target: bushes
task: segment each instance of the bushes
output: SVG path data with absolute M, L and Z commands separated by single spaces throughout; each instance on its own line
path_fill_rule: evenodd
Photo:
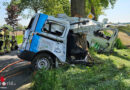
M 123 45 L 122 41 L 118 38 L 117 38 L 115 43 L 115 47 L 118 49 L 125 49 L 127 48 Z

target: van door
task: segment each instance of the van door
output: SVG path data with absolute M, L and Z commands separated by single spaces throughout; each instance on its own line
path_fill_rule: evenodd
M 25 34 L 24 32 L 23 42 L 21 47 L 21 51 L 29 50 L 30 46 L 30 42 L 32 39 L 32 34 L 30 33 L 34 32 L 36 25 L 37 22 L 39 17 L 39 14 L 37 14 L 32 17 L 28 26 L 26 29 Z

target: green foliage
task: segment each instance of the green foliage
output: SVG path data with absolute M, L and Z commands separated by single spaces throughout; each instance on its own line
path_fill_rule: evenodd
M 56 16 L 59 13 L 65 13 L 70 16 L 70 12 L 71 12 L 70 8 L 71 4 L 70 6 L 70 0 L 12 0 L 13 2 L 13 4 L 15 4 L 19 6 L 20 12 L 24 11 L 26 9 L 30 9 L 36 12 L 35 13 L 39 12 L 37 11 L 41 12 L 46 13 L 44 14 L 52 15 Z M 116 0 L 86 0 L 86 17 L 90 12 L 92 13 L 93 11 L 95 16 L 98 20 L 98 16 L 102 14 L 103 14 L 103 10 L 106 9 L 110 4 L 112 8 L 113 7 L 116 1 Z M 91 1 L 91 3 L 89 2 Z
M 0 26 L 1 30 L 3 27 L 8 27 L 9 31 L 13 31 L 13 29 L 10 25 L 4 24 L 1 28 Z
M 123 44 L 121 40 L 118 38 L 117 38 L 115 43 L 115 47 L 118 49 L 125 49 L 126 48 Z
M 130 57 L 130 49 L 125 49 L 119 50 L 115 49 L 113 54 L 109 55 L 110 56 L 103 54 L 98 54 L 91 50 L 92 57 L 93 57 L 95 61 L 95 65 L 91 67 L 85 66 L 70 66 L 62 66 L 62 68 L 50 70 L 49 71 L 41 70 L 37 72 L 33 79 L 33 90 L 90 90 L 113 90 L 129 90 L 130 88 L 129 83 L 130 85 L 130 72 L 129 74 L 130 66 L 130 61 L 129 63 Z
M 35 11 L 36 14 L 39 10 L 43 9 L 44 6 L 42 0 L 17 0 L 20 2 L 18 3 L 17 3 L 20 8 L 21 12 L 22 11 L 28 8 L 29 9 L 31 9 Z
M 64 13 L 63 7 L 61 3 L 59 2 L 57 1 L 59 0 L 48 0 L 46 3 L 46 0 L 44 0 L 45 8 L 41 11 L 44 13 L 50 15 L 57 15 L 60 11 L 60 13 Z M 52 7 L 53 7 L 53 8 L 52 9 Z
M 100 3 L 99 0 L 93 0 L 91 1 L 92 3 L 89 2 L 89 0 L 86 0 L 86 15 L 89 15 L 87 14 L 92 13 L 92 6 L 93 6 L 95 14 L 94 16 L 97 17 L 98 20 L 98 16 L 102 14 L 104 14 L 102 10 L 103 10 L 103 7 L 98 3 Z
M 19 24 L 18 25 L 16 28 L 16 30 L 25 30 L 25 27 L 23 25 Z
M 88 15 L 90 12 L 93 13 L 97 20 L 99 16 L 99 15 L 104 14 L 103 10 L 109 7 L 110 4 L 113 9 L 115 3 L 116 3 L 117 0 L 86 0 L 86 14 Z
M 41 11 L 44 13 L 50 15 L 54 15 L 55 16 L 60 13 L 67 13 L 65 14 L 70 15 L 70 7 L 69 0 L 47 0 L 49 1 L 43 0 L 44 2 L 44 6 L 45 6 L 43 10 Z
M 69 0 L 57 0 L 60 1 L 61 6 L 62 5 L 64 12 L 65 13 L 66 13 L 69 17 L 71 12 L 70 8 L 70 4 Z
M 19 6 L 20 10 L 20 12 L 24 11 L 26 9 L 30 9 L 34 11 L 36 12 L 34 13 L 42 12 L 49 15 L 54 15 L 55 16 L 59 13 L 67 13 L 65 14 L 70 15 L 70 5 L 69 0 L 15 0 L 12 2 Z

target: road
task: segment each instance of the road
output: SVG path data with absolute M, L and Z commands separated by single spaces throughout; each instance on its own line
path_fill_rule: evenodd
M 30 65 L 31 67 L 30 62 L 24 61 L 19 63 L 18 63 L 10 67 L 3 71 L 0 75 L 3 76 L 5 76 L 3 77 L 7 79 L 5 80 L 6 86 L 3 87 L 3 85 L 2 87 L 0 82 L 0 90 L 23 90 L 23 86 L 31 82 L 32 75 L 32 71 L 30 67 Z M 21 60 L 17 57 L 16 53 L 17 55 L 17 51 L 13 51 L 10 53 L 6 54 L 2 56 L 0 56 L 0 70 L 4 67 L 11 63 L 15 62 L 16 61 Z

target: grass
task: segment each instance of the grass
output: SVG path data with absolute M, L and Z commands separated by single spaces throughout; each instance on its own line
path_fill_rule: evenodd
M 130 90 L 130 49 L 119 49 L 121 50 L 114 49 L 114 52 L 111 54 L 97 54 L 97 53 L 90 50 L 90 52 L 93 57 L 95 61 L 95 65 L 91 67 L 78 65 L 74 66 L 68 65 L 63 66 L 58 69 L 48 70 L 50 71 L 41 70 L 37 72 L 33 79 L 32 89 L 35 90 Z
M 17 43 L 20 44 L 23 42 L 23 35 L 20 35 L 16 37 Z
M 114 46 L 118 49 L 126 49 L 127 48 L 122 42 L 120 39 L 121 38 L 116 38 L 115 45 Z

